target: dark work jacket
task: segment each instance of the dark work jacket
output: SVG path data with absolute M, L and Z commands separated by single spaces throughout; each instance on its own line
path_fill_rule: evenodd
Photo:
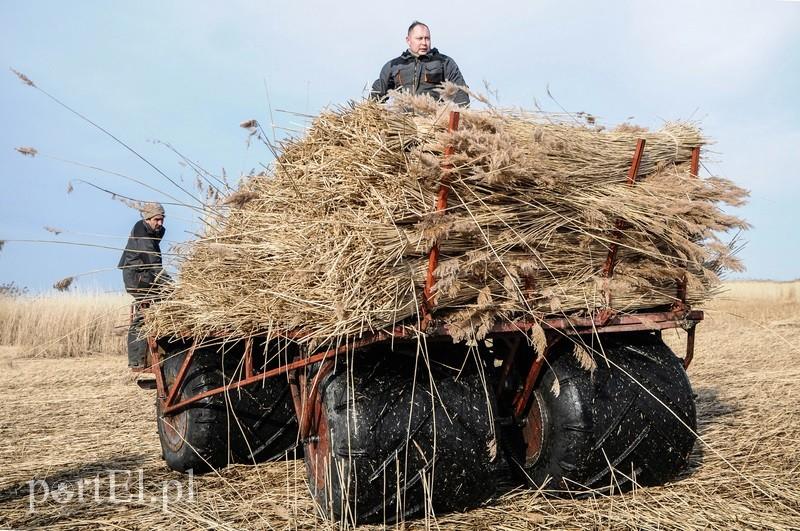
M 415 94 L 428 94 L 438 100 L 440 96 L 438 89 L 440 84 L 445 81 L 450 81 L 460 86 L 466 86 L 462 75 L 454 60 L 434 48 L 424 55 L 414 56 L 408 49 L 396 58 L 386 63 L 381 70 L 379 77 L 373 84 L 370 97 L 379 100 L 383 100 L 389 90 L 398 89 L 406 90 Z M 467 93 L 459 90 L 454 98 L 454 102 L 460 105 L 465 106 L 469 104 L 469 97 Z
M 137 299 L 145 297 L 156 281 L 156 277 L 162 272 L 162 261 L 160 243 L 165 231 L 163 226 L 156 230 L 151 230 L 144 220 L 140 220 L 134 225 L 117 267 L 121 269 L 126 291 Z

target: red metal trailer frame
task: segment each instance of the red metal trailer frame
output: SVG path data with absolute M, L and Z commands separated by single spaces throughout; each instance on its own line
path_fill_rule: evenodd
M 206 398 L 228 392 L 294 371 L 319 362 L 321 368 L 310 388 L 301 374 L 292 386 L 293 399 L 300 426 L 300 437 L 305 438 L 309 433 L 314 412 L 309 409 L 315 404 L 316 380 L 332 367 L 331 361 L 340 353 L 352 351 L 380 342 L 415 339 L 422 333 L 431 338 L 451 336 L 448 326 L 437 322 L 434 317 L 433 290 L 439 255 L 438 242 L 430 249 L 428 267 L 419 314 L 421 318 L 419 326 L 402 325 L 368 334 L 338 347 L 302 356 L 288 363 L 267 370 L 255 371 L 253 364 L 253 343 L 257 336 L 244 339 L 243 369 L 237 380 L 227 385 L 206 391 L 179 401 L 180 390 L 195 353 L 196 343 L 191 345 L 173 382 L 167 386 L 163 371 L 163 361 L 156 339 L 149 338 L 150 372 L 154 373 L 160 413 L 166 416 L 175 415 L 188 406 Z M 527 369 L 523 385 L 513 398 L 513 412 L 516 419 L 524 416 L 548 354 L 561 339 L 570 336 L 588 336 L 608 333 L 645 331 L 681 328 L 687 331 L 687 340 L 684 367 L 688 368 L 694 354 L 695 327 L 703 318 L 703 312 L 690 310 L 686 302 L 686 275 L 677 281 L 676 301 L 669 310 L 623 314 L 612 311 L 610 291 L 604 292 L 604 307 L 591 317 L 553 317 L 542 315 L 532 319 L 524 319 L 496 324 L 489 332 L 488 337 L 501 338 L 526 334 L 539 325 L 544 329 L 548 341 L 544 352 L 540 352 Z M 444 212 L 447 208 L 451 167 L 446 160 L 453 154 L 453 146 L 447 146 L 442 177 L 436 200 L 436 212 Z M 645 146 L 645 139 L 638 139 L 628 174 L 628 185 L 635 185 Z M 504 357 L 497 389 L 501 389 L 515 362 L 520 341 Z M 601 273 L 607 278 L 612 278 L 617 259 L 618 244 L 611 242 Z M 692 150 L 690 170 L 692 176 L 698 176 L 699 146 Z M 454 111 L 450 113 L 448 129 L 451 133 L 458 129 L 459 113 Z M 627 226 L 621 219 L 615 223 L 614 234 L 618 240 Z M 290 332 L 281 337 L 289 340 L 301 337 L 301 332 Z

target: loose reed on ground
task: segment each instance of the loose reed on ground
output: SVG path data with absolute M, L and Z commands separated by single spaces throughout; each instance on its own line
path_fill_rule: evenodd
M 138 388 L 124 372 L 117 357 L 60 360 L 19 359 L 18 354 L 0 351 L 0 418 L 4 419 L 0 449 L 4 470 L 0 483 L 0 527 L 58 529 L 338 529 L 338 525 L 319 518 L 307 489 L 303 460 L 289 460 L 254 467 L 238 465 L 210 475 L 193 477 L 194 498 L 187 497 L 188 478 L 164 468 L 154 424 L 153 395 Z M 749 529 L 800 529 L 800 392 L 800 350 L 800 301 L 777 305 L 774 300 L 742 297 L 732 301 L 716 300 L 707 308 L 706 319 L 698 327 L 696 356 L 689 372 L 697 397 L 698 431 L 706 444 L 696 443 L 689 469 L 671 484 L 616 495 L 560 500 L 549 499 L 534 490 L 519 488 L 508 474 L 489 503 L 469 512 L 438 515 L 432 520 L 404 522 L 403 529 Z M 43 498 L 40 484 L 30 510 L 29 481 L 45 479 L 53 490 L 61 483 L 74 488 L 81 479 L 92 480 L 99 474 L 101 480 L 99 500 L 88 494 L 59 502 Z M 144 497 L 129 499 L 121 483 L 117 502 L 109 501 L 108 473 L 110 469 L 133 471 L 134 484 L 142 470 Z M 162 505 L 164 484 L 170 480 L 183 484 L 184 496 L 178 501 L 174 483 L 169 487 L 170 497 Z M 683 347 L 686 334 L 669 331 L 665 336 L 676 351 Z
M 461 109 L 461 124 L 456 132 L 446 131 L 449 106 L 423 97 L 397 95 L 389 107 L 366 101 L 321 113 L 302 137 L 283 143 L 282 153 L 269 172 L 250 177 L 207 218 L 207 233 L 183 251 L 179 282 L 172 293 L 150 310 L 147 331 L 156 336 L 179 334 L 244 337 L 254 333 L 303 329 L 304 340 L 320 342 L 414 320 L 422 299 L 428 252 L 435 243 L 442 249 L 434 295 L 437 317 L 450 324 L 456 340 L 482 336 L 496 320 L 593 311 L 608 304 L 621 313 L 675 302 L 678 280 L 687 272 L 689 303 L 702 303 L 714 293 L 721 271 L 740 268 L 729 247 L 718 239 L 717 232 L 747 228 L 745 222 L 720 210 L 722 205 L 741 205 L 747 193 L 723 178 L 689 176 L 690 151 L 707 143 L 696 125 L 671 122 L 655 133 L 627 128 L 609 132 L 594 125 L 560 121 L 554 116 L 519 111 Z M 638 137 L 647 143 L 635 186 L 627 184 L 627 175 Z M 611 280 L 601 271 L 612 243 L 619 246 L 617 267 Z M 435 212 L 435 198 L 443 178 L 450 186 L 448 209 Z M 446 162 L 443 153 L 448 144 L 455 152 Z

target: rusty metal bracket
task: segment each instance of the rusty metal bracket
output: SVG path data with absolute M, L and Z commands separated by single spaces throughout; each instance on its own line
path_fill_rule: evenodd
M 432 319 L 433 295 L 433 286 L 435 282 L 435 278 L 434 273 L 438 265 L 440 247 L 438 241 L 432 247 L 429 253 L 428 265 L 425 283 L 423 291 L 422 303 L 420 309 L 422 316 L 422 320 L 421 327 L 423 331 L 428 328 Z M 448 164 L 448 159 L 454 154 L 454 146 L 451 144 L 445 147 L 443 170 L 437 197 L 435 209 L 436 213 L 443 213 L 447 208 L 447 202 L 450 189 L 449 180 L 452 170 L 452 165 Z M 460 114 L 458 111 L 451 111 L 449 116 L 448 131 L 452 133 L 458 129 Z
M 489 332 L 493 335 L 526 333 L 535 326 L 540 325 L 547 331 L 558 331 L 553 335 L 557 339 L 563 335 L 651 330 L 659 330 L 682 327 L 687 329 L 704 318 L 701 311 L 673 312 L 654 312 L 628 315 L 618 314 L 611 317 L 604 323 L 597 317 L 574 317 L 552 318 L 496 323 Z M 165 405 L 161 414 L 173 414 L 189 405 L 205 398 L 241 388 L 282 374 L 291 373 L 306 366 L 331 358 L 348 349 L 355 350 L 371 344 L 392 339 L 414 339 L 418 332 L 413 326 L 397 326 L 389 330 L 383 330 L 369 334 L 362 338 L 334 348 L 243 378 L 238 381 L 190 397 L 176 404 Z M 539 367 L 532 367 L 526 380 L 526 387 L 529 391 L 525 400 L 530 400 L 530 394 L 546 354 L 538 360 Z M 438 325 L 430 328 L 429 335 L 444 337 L 452 335 L 448 325 Z M 303 390 L 293 383 L 292 392 L 299 419 L 303 416 L 303 410 L 298 408 Z M 176 378 L 171 394 L 174 398 L 177 394 L 179 379 Z M 158 372 L 160 397 L 164 388 L 163 379 Z M 554 345 L 556 340 L 551 340 L 549 346 Z M 524 409 L 522 405 L 518 406 L 515 400 L 515 406 Z
M 528 372 L 523 389 L 513 400 L 513 415 L 516 420 L 521 419 L 525 413 L 528 406 L 535 387 L 546 361 L 547 357 L 552 351 L 552 350 L 560 341 L 563 336 L 548 334 L 548 340 L 544 352 L 538 353 Z
M 595 319 L 600 327 L 606 326 L 611 319 L 617 314 L 611 307 L 607 306 L 596 313 Z
M 175 400 L 179 390 L 182 386 L 185 375 L 192 360 L 193 359 L 196 347 L 196 343 L 193 342 L 186 356 L 172 385 L 172 389 L 170 390 L 165 402 L 165 406 L 169 407 Z
M 305 377 L 301 377 L 301 386 L 303 390 L 301 393 L 302 401 L 301 413 L 298 417 L 299 435 L 301 441 L 307 438 L 310 434 L 315 415 L 313 410 L 318 402 L 317 397 L 320 382 L 333 370 L 334 366 L 332 360 L 322 361 L 320 368 L 313 377 L 310 389 L 307 389 L 308 383 Z
M 167 406 L 164 410 L 164 414 L 170 414 L 184 408 L 188 405 L 208 397 L 244 387 L 269 378 L 290 372 L 321 361 L 325 361 L 326 357 L 334 356 L 349 349 L 354 350 L 383 340 L 387 340 L 393 337 L 410 337 L 414 332 L 409 328 L 398 326 L 390 330 L 378 331 L 361 339 L 309 356 L 269 370 L 263 371 L 224 386 L 206 391 L 188 398 L 176 404 Z
M 683 363 L 684 369 L 688 369 L 688 368 L 691 363 L 694 356 L 695 344 L 695 336 L 696 326 L 691 326 L 687 331 L 687 339 L 686 354 Z
M 208 397 L 220 394 L 231 390 L 235 390 L 268 378 L 289 372 L 295 369 L 321 361 L 329 354 L 329 350 L 276 368 L 238 381 L 226 386 L 206 391 L 193 396 L 176 404 L 168 406 L 164 410 L 164 414 L 170 414 L 182 409 L 191 404 Z
M 546 330 L 559 330 L 562 335 L 578 335 L 599 333 L 656 330 L 679 328 L 687 329 L 695 322 L 703 320 L 704 316 L 702 311 L 693 310 L 688 312 L 651 312 L 627 314 L 615 314 L 603 323 L 604 316 L 598 315 L 591 317 L 573 317 L 547 318 L 535 320 L 521 320 L 498 323 L 493 326 L 490 333 L 527 332 L 537 325 L 541 326 Z M 448 336 L 448 328 L 444 326 L 431 332 Z

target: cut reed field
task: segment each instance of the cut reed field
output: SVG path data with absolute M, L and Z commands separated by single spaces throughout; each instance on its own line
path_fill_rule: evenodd
M 93 356 L 54 360 L 21 357 L 23 352 L 7 347 L 0 349 L 0 461 L 0 527 L 62 529 L 338 529 L 318 516 L 308 491 L 302 459 L 252 466 L 236 465 L 211 475 L 188 477 L 168 470 L 160 458 L 152 392 L 138 389 L 125 367 L 123 356 Z M 800 306 L 800 298 L 784 299 L 786 284 L 764 283 L 748 284 L 749 292 L 773 295 L 750 298 L 733 282 L 728 293 L 704 308 L 707 317 L 698 327 L 696 357 L 688 372 L 697 398 L 699 440 L 692 454 L 689 469 L 668 485 L 609 496 L 599 495 L 576 499 L 552 499 L 517 485 L 506 472 L 493 498 L 481 507 L 465 513 L 445 514 L 404 523 L 403 529 L 800 529 Z M 136 485 L 141 470 L 143 497 L 109 499 L 108 471 L 113 469 L 131 471 Z M 78 482 L 99 480 L 98 498 L 85 492 L 82 500 L 76 495 Z M 670 330 L 663 337 L 681 354 L 686 336 Z M 44 482 L 54 492 L 62 484 L 62 497 L 44 496 Z M 177 500 L 177 483 L 183 487 L 183 499 Z M 33 499 L 30 495 L 31 480 L 42 480 L 35 485 Z
M 110 294 L 73 292 L 38 296 L 27 295 L 11 296 L 0 296 L 0 345 L 17 347 L 24 357 L 72 357 L 90 354 L 120 354 L 125 352 L 125 335 L 128 326 L 131 297 L 120 294 Z

